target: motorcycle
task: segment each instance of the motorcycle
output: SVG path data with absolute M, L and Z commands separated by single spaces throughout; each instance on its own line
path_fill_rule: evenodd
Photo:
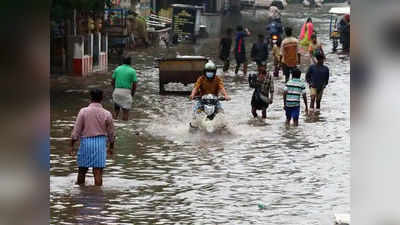
M 201 101 L 202 105 L 195 114 L 193 120 L 189 123 L 190 131 L 201 130 L 205 131 L 208 133 L 213 133 L 219 130 L 226 128 L 226 123 L 223 112 L 219 112 L 216 108 L 219 101 L 223 101 L 227 100 L 223 97 L 218 97 L 212 94 L 208 94 L 201 97 L 197 97 L 192 100 L 197 100 Z
M 281 38 L 279 34 L 270 34 L 266 40 L 268 44 L 269 48 L 271 48 L 272 49 L 275 43 L 276 44 L 278 40 L 279 39 Z
M 271 48 L 272 48 L 275 43 L 281 38 L 281 34 L 283 30 L 282 24 L 281 24 L 280 20 L 276 20 L 271 22 L 270 22 L 266 29 L 268 34 L 269 34 L 268 38 L 269 38 L 268 42 Z

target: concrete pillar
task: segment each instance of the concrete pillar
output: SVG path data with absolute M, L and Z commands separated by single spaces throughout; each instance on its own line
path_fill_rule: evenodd
M 232 11 L 236 12 L 240 12 L 240 0 L 230 0 L 230 4 Z

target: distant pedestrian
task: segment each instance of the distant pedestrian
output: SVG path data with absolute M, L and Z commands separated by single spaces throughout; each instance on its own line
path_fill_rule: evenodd
M 312 22 L 312 19 L 309 17 L 305 23 L 303 25 L 301 29 L 301 32 L 299 37 L 301 48 L 302 46 L 304 50 L 308 50 L 311 41 L 311 37 L 314 32 L 314 26 Z
M 232 42 L 232 32 L 233 32 L 232 28 L 228 28 L 226 31 L 225 35 L 221 38 L 219 46 L 219 57 L 224 63 L 223 72 L 227 72 L 229 70 L 230 64 L 230 57 Z
M 300 79 L 301 75 L 301 71 L 297 68 L 293 70 L 293 77 L 287 82 L 285 87 L 283 96 L 284 104 L 284 109 L 286 112 L 286 125 L 290 125 L 290 122 L 293 118 L 294 126 L 298 126 L 298 122 L 300 111 L 300 99 L 302 95 L 305 106 L 305 113 L 308 114 L 308 109 L 306 92 L 305 87 L 306 89 L 306 84 Z
M 79 112 L 71 136 L 71 149 L 70 154 L 75 156 L 76 152 L 74 148 L 75 142 L 79 140 L 80 144 L 77 161 L 79 170 L 76 184 L 83 185 L 85 184 L 85 177 L 89 167 L 93 168 L 94 181 L 96 186 L 102 186 L 102 180 L 103 170 L 106 165 L 106 153 L 113 154 L 114 142 L 114 127 L 112 115 L 111 113 L 103 108 L 101 104 L 103 97 L 103 92 L 98 89 L 92 89 L 90 93 L 91 102 L 88 107 L 82 108 Z M 109 144 L 109 147 L 107 151 L 107 140 Z
M 329 81 L 329 69 L 328 67 L 324 65 L 324 59 L 323 55 L 319 53 L 319 54 L 316 55 L 317 60 L 317 64 L 313 65 L 310 66 L 306 74 L 306 80 L 310 87 L 311 98 L 310 107 L 310 113 L 314 112 L 314 104 L 316 101 L 316 111 L 320 111 L 321 103 L 323 92 Z
M 278 38 L 277 42 L 274 44 L 273 45 L 272 51 L 274 62 L 274 77 L 278 77 L 279 75 L 279 71 L 281 67 L 280 60 L 280 53 L 281 45 L 282 41 L 281 38 Z
M 251 34 L 247 28 L 245 29 L 243 29 L 243 27 L 239 25 L 237 28 L 236 38 L 235 49 L 235 56 L 237 64 L 236 66 L 235 73 L 237 75 L 239 71 L 241 64 L 243 64 L 243 71 L 245 77 L 247 74 L 247 59 L 245 45 L 245 37 L 247 37 L 251 35 Z
M 252 48 L 251 53 L 252 60 L 256 62 L 258 67 L 265 64 L 268 58 L 269 53 L 268 50 L 268 45 L 265 41 L 265 38 L 263 34 L 259 34 L 258 36 L 258 40 L 257 42 L 253 44 Z
M 129 117 L 129 112 L 132 106 L 133 98 L 135 94 L 137 86 L 137 81 L 136 72 L 131 66 L 131 57 L 124 57 L 123 61 L 123 65 L 116 68 L 112 76 L 113 97 L 115 113 L 115 119 L 118 119 L 119 114 L 122 107 L 123 115 L 122 120 L 127 121 Z
M 134 31 L 135 29 L 135 17 L 133 15 L 129 15 L 127 18 L 128 21 L 127 26 L 127 31 L 129 36 L 128 41 L 128 48 L 130 49 L 134 49 L 136 44 L 135 39 Z
M 309 46 L 309 52 L 312 64 L 316 64 L 317 63 L 316 56 L 318 54 L 322 54 L 325 59 L 325 54 L 323 50 L 322 45 L 318 39 L 316 34 L 313 34 L 311 37 L 311 42 Z
M 251 111 L 254 118 L 258 117 L 257 110 L 262 110 L 262 119 L 266 119 L 267 115 L 266 111 L 269 105 L 273 103 L 274 84 L 273 80 L 269 74 L 266 70 L 266 66 L 264 61 L 264 63 L 260 64 L 258 68 L 258 74 L 249 75 L 249 83 L 250 87 L 255 89 L 252 96 L 251 103 L 252 111 Z
M 339 24 L 340 36 L 340 40 L 344 52 L 348 52 L 350 47 L 350 16 L 351 15 L 347 14 L 340 20 Z
M 299 43 L 298 39 L 292 36 L 292 29 L 291 27 L 287 27 L 285 28 L 286 38 L 282 41 L 281 46 L 281 56 L 280 60 L 282 67 L 283 72 L 285 76 L 285 83 L 288 81 L 292 72 L 297 66 L 297 64 L 300 64 L 300 60 L 301 56 L 299 52 Z

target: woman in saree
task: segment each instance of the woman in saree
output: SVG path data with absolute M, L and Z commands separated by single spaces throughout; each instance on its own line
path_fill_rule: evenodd
M 306 23 L 303 24 L 299 38 L 300 42 L 299 42 L 301 47 L 305 50 L 307 51 L 311 42 L 311 37 L 314 32 L 314 27 L 312 21 L 313 20 L 309 17 L 306 22 Z

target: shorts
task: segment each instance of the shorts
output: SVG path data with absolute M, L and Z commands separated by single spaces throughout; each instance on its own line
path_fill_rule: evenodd
M 285 107 L 286 115 L 287 120 L 289 120 L 293 118 L 294 120 L 298 120 L 300 111 L 300 106 L 296 106 L 298 107 Z
M 317 99 L 321 99 L 323 94 L 323 90 L 324 90 L 323 88 L 319 89 L 315 88 L 310 88 L 310 95 L 312 96 L 316 96 Z

